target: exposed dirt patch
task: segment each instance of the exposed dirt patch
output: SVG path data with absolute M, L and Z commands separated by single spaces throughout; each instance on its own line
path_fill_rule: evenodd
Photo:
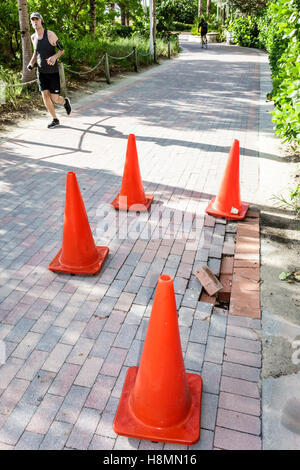
M 270 336 L 270 337 L 264 339 L 262 343 L 264 359 L 262 369 L 262 378 L 272 377 L 276 378 L 284 375 L 288 375 L 296 373 L 300 370 L 300 364 L 294 364 L 292 359 L 293 359 L 294 350 L 291 343 L 283 337 Z

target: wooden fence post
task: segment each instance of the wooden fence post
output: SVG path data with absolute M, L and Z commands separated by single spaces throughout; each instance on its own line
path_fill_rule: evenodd
M 105 71 L 106 81 L 109 85 L 111 83 L 110 76 L 109 61 L 107 52 L 105 52 Z
M 135 72 L 138 72 L 138 59 L 136 46 L 133 46 L 134 56 L 134 68 Z
M 59 74 L 60 78 L 61 94 L 64 97 L 68 96 L 67 95 L 67 90 L 65 76 L 64 70 L 64 66 L 62 62 L 59 62 Z
M 154 55 L 153 57 L 154 63 L 157 63 L 157 55 L 156 42 L 154 42 Z

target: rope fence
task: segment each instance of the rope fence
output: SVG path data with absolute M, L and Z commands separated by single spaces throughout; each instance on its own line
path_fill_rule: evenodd
M 149 52 L 145 54 L 138 51 L 135 46 L 131 52 L 125 56 L 119 57 L 112 56 L 105 52 L 98 63 L 92 68 L 86 71 L 81 72 L 72 70 L 66 65 L 59 61 L 59 66 L 61 83 L 61 87 L 66 93 L 66 82 L 64 73 L 65 71 L 71 73 L 79 75 L 85 75 L 91 73 L 99 67 L 104 59 L 104 69 L 105 73 L 106 81 L 109 85 L 111 83 L 110 76 L 110 69 L 109 58 L 113 60 L 122 60 L 134 55 L 134 68 L 137 73 L 138 71 L 138 55 L 143 56 L 141 57 L 153 56 L 154 63 L 157 63 L 156 48 L 156 44 L 154 41 L 154 49 L 153 53 Z M 6 88 L 17 87 L 21 87 L 37 82 L 37 78 L 31 81 L 14 84 L 3 84 L 0 79 L 0 89 Z M 171 53 L 170 40 L 168 40 L 168 58 L 171 59 Z

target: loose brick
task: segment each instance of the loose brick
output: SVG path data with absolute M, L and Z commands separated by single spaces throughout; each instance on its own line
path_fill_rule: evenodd
M 216 277 L 211 271 L 207 265 L 203 265 L 194 273 L 206 291 L 210 296 L 212 296 L 220 290 L 221 290 L 223 286 L 222 285 Z

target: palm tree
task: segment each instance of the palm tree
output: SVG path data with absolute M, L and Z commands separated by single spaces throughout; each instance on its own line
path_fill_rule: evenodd
M 90 15 L 91 21 L 90 32 L 91 30 L 93 40 L 95 40 L 96 24 L 96 0 L 90 0 Z
M 207 14 L 211 13 L 210 12 L 211 6 L 211 0 L 207 0 Z
M 27 0 L 18 0 L 19 20 L 20 29 L 22 45 L 22 81 L 25 82 L 34 79 L 34 72 L 26 68 L 32 56 L 32 48 L 30 36 L 30 30 L 29 21 Z
M 202 0 L 198 0 L 198 17 L 201 17 L 202 15 Z

